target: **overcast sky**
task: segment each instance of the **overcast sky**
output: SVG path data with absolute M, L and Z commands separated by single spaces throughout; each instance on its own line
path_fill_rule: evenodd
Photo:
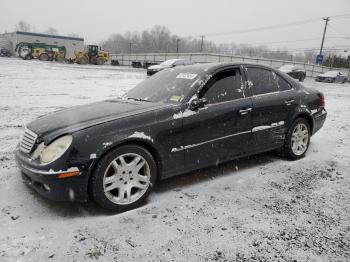
M 229 0 L 138 0 L 94 0 L 62 0 L 58 1 L 36 0 L 0 0 L 0 33 L 14 31 L 14 26 L 19 20 L 23 20 L 35 27 L 37 32 L 41 32 L 50 27 L 57 29 L 60 34 L 76 33 L 85 38 L 85 43 L 98 43 L 113 33 L 123 33 L 127 31 L 149 29 L 156 24 L 163 25 L 181 37 L 205 35 L 211 33 L 227 32 L 301 21 L 320 17 L 318 21 L 296 26 L 257 32 L 244 33 L 216 36 L 209 36 L 205 38 L 216 42 L 257 43 L 266 43 L 272 49 L 284 47 L 288 49 L 319 47 L 322 35 L 324 24 L 321 17 L 343 14 L 350 14 L 350 0 L 243 0 L 239 1 Z M 325 47 L 342 46 L 350 51 L 350 40 L 338 37 L 350 37 L 350 16 L 341 19 L 331 19 L 326 41 Z M 283 43 L 270 43 L 283 41 Z

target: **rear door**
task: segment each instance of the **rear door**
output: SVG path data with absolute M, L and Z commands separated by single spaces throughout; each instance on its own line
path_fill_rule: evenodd
M 205 86 L 199 96 L 207 99 L 207 105 L 195 112 L 188 113 L 186 117 L 183 117 L 185 164 L 187 166 L 193 166 L 200 167 L 205 166 L 234 157 L 249 151 L 251 147 L 251 113 L 252 105 L 251 98 L 246 98 L 244 92 L 244 80 L 241 68 L 237 67 L 217 72 Z
M 253 105 L 252 116 L 252 134 L 255 141 L 256 150 L 265 150 L 279 147 L 283 144 L 284 136 L 291 120 L 292 115 L 297 105 L 298 98 L 296 96 L 296 92 L 288 82 L 282 77 L 273 71 L 266 68 L 247 66 L 246 71 L 250 90 L 252 94 L 252 101 Z

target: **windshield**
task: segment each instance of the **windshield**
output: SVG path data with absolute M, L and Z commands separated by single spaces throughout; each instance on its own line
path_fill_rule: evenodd
M 172 60 L 168 60 L 161 63 L 160 65 L 166 66 L 170 66 L 177 61 L 180 61 L 177 59 L 170 59 Z
M 199 78 L 201 74 L 202 70 L 185 67 L 180 68 L 166 69 L 141 82 L 126 94 L 126 98 L 138 100 L 144 100 L 152 102 L 175 103 L 180 103 L 189 93 L 193 85 Z

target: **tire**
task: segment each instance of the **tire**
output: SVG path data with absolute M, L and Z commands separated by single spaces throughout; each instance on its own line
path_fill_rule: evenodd
M 78 60 L 78 64 L 84 64 L 82 65 L 88 64 L 88 58 L 84 56 L 80 57 Z
M 297 118 L 293 123 L 289 129 L 284 142 L 283 151 L 284 156 L 292 160 L 296 160 L 304 157 L 307 150 L 309 146 L 311 134 L 310 126 L 306 119 L 304 118 Z M 297 128 L 303 127 L 301 128 L 302 132 L 298 134 Z M 301 133 L 305 133 L 307 130 L 307 134 L 300 138 L 301 134 Z M 299 144 L 300 146 L 297 145 Z
M 42 53 L 41 55 L 40 53 L 39 60 L 44 61 L 48 61 L 49 59 L 49 58 L 48 54 L 44 53 Z
M 105 62 L 104 58 L 102 57 L 97 57 L 96 62 L 97 65 L 103 65 Z
M 302 82 L 304 81 L 305 77 L 305 75 L 301 74 L 299 77 L 299 81 Z
M 55 61 L 61 63 L 65 62 L 65 58 L 63 56 L 59 55 L 57 55 L 55 59 Z
M 89 185 L 90 193 L 95 202 L 104 208 L 117 212 L 122 212 L 136 208 L 142 205 L 146 202 L 148 196 L 151 192 L 157 177 L 157 165 L 152 155 L 145 148 L 135 145 L 126 145 L 115 149 L 110 152 L 99 161 L 92 175 Z M 140 157 L 139 161 L 136 160 Z
M 90 63 L 93 64 L 97 64 L 97 60 L 96 56 L 92 56 L 90 59 Z

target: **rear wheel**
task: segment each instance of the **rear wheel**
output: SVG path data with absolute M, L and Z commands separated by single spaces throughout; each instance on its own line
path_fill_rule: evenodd
M 310 128 L 310 126 L 305 118 L 299 118 L 294 121 L 294 122 L 288 131 L 287 135 L 285 139 L 283 150 L 285 156 L 290 159 L 295 160 L 304 157 L 309 145 L 311 133 Z
M 141 147 L 136 145 L 126 145 L 113 150 L 100 160 L 96 167 L 95 171 L 92 176 L 90 184 L 90 191 L 94 200 L 104 208 L 119 212 L 126 211 L 138 207 L 144 203 L 149 195 L 156 180 L 157 174 L 157 169 L 156 164 L 152 156 L 148 151 Z

